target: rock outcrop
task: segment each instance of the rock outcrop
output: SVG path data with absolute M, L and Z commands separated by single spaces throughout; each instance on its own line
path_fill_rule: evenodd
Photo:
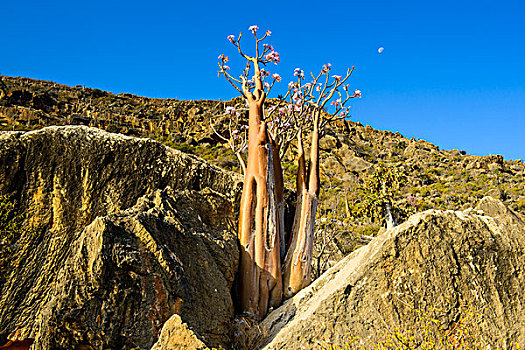
M 0 135 L 0 194 L 9 194 L 17 201 L 19 209 L 28 216 L 27 224 L 33 226 L 33 232 L 20 238 L 16 261 L 2 288 L 0 303 L 0 334 L 5 342 L 7 335 L 24 329 L 25 339 L 34 339 L 33 349 L 149 349 L 157 340 L 164 322 L 177 313 L 200 340 L 211 346 L 228 345 L 234 313 L 231 290 L 238 261 L 238 249 L 233 228 L 235 220 L 233 205 L 241 185 L 239 177 L 219 169 L 195 157 L 184 154 L 147 139 L 132 138 L 85 127 L 49 127 L 38 131 L 25 133 L 5 133 Z
M 483 199 L 477 208 L 464 211 L 446 211 L 430 210 L 413 215 L 407 222 L 378 236 L 369 245 L 350 254 L 311 285 L 268 316 L 263 323 L 267 331 L 259 334 L 266 349 L 317 349 L 323 346 L 333 345 L 370 346 L 380 343 L 422 342 L 439 338 L 451 345 L 462 340 L 474 342 L 478 347 L 508 349 L 525 343 L 525 223 L 496 199 L 488 197 Z
M 193 332 L 187 325 L 183 323 L 179 315 L 175 314 L 165 323 L 158 341 L 154 345 L 151 350 L 171 350 L 175 349 L 184 350 L 207 350 L 209 349 Z

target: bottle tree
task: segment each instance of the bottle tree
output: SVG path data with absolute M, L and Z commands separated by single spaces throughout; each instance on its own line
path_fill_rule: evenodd
M 239 271 L 240 303 L 243 312 L 260 319 L 265 316 L 269 308 L 279 306 L 283 297 L 290 297 L 310 283 L 310 272 L 313 250 L 314 225 L 320 187 L 319 172 L 319 140 L 326 126 L 337 119 L 348 117 L 348 108 L 344 106 L 349 99 L 362 96 L 359 90 L 350 93 L 345 82 L 351 75 L 353 68 L 348 70 L 346 76 L 330 75 L 330 64 L 324 66 L 320 73 L 309 82 L 305 81 L 304 72 L 299 69 L 295 70 L 296 81 L 289 84 L 287 94 L 277 102 L 273 102 L 269 108 L 265 108 L 266 98 L 276 82 L 282 80 L 278 74 L 270 74 L 266 69 L 266 65 L 280 63 L 280 56 L 271 45 L 261 43 L 271 35 L 270 31 L 259 37 L 257 26 L 250 26 L 255 42 L 254 54 L 250 56 L 241 47 L 242 33 L 236 39 L 232 34 L 228 38 L 245 62 L 245 66 L 238 78 L 231 74 L 227 56 L 219 55 L 219 72 L 245 99 L 248 109 L 247 158 L 246 164 L 233 143 L 228 144 L 237 155 L 244 173 L 244 183 L 240 206 L 238 236 L 241 247 L 241 258 Z M 297 202 L 293 228 L 285 242 L 284 221 L 284 184 L 281 160 L 294 139 L 297 143 Z M 303 143 L 305 133 L 311 136 L 309 163 L 307 167 Z M 324 110 L 330 101 L 334 112 L 330 115 Z M 225 140 L 233 140 L 239 131 L 234 130 L 230 138 Z
M 345 106 L 349 99 L 362 96 L 358 89 L 351 93 L 346 82 L 353 72 L 353 67 L 348 69 L 345 76 L 330 75 L 331 65 L 327 63 L 316 77 L 311 73 L 312 79 L 306 83 L 304 73 L 299 67 L 293 72 L 298 81 L 290 83 L 287 95 L 290 100 L 290 113 L 299 115 L 294 118 L 297 131 L 297 154 L 298 168 L 296 178 L 297 201 L 293 227 L 290 237 L 290 243 L 283 266 L 283 280 L 284 296 L 288 298 L 292 296 L 310 283 L 315 227 L 315 220 L 320 190 L 319 153 L 319 140 L 328 125 L 339 119 L 349 117 L 349 108 Z M 310 151 L 308 168 L 306 162 L 302 136 L 305 131 L 310 131 Z M 324 110 L 329 102 L 332 107 L 332 113 L 328 113 Z
M 282 207 L 283 193 L 282 171 L 279 156 L 269 135 L 263 115 L 265 101 L 268 93 L 279 76 L 274 76 L 271 86 L 266 80 L 267 75 L 262 66 L 272 62 L 279 63 L 279 55 L 271 46 L 260 43 L 271 34 L 268 30 L 260 39 L 257 35 L 258 26 L 251 26 L 250 30 L 255 38 L 255 54 L 251 57 L 241 49 L 242 34 L 236 39 L 232 36 L 227 37 L 246 61 L 246 66 L 238 79 L 228 72 L 229 68 L 226 64 L 228 57 L 223 55 L 219 56 L 220 71 L 245 99 L 249 110 L 247 160 L 245 167 L 244 181 L 240 207 L 238 236 L 242 249 L 239 275 L 241 306 L 244 312 L 260 318 L 264 317 L 269 307 L 277 307 L 282 301 L 282 284 L 280 254 L 284 232 L 279 219 L 279 207 Z

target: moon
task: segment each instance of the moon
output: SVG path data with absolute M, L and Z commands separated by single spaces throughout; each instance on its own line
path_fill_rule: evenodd
M 384 51 L 384 47 L 379 47 L 377 51 L 378 51 L 379 55 L 380 54 Z

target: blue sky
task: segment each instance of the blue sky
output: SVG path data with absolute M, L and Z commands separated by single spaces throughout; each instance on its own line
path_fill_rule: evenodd
M 334 66 L 334 74 L 344 72 L 348 66 L 356 65 L 350 84 L 363 92 L 363 99 L 352 101 L 352 119 L 379 129 L 384 129 L 427 140 L 445 149 L 460 149 L 476 155 L 501 154 L 507 159 L 525 159 L 525 5 L 522 1 L 356 1 L 182 1 L 52 1 L 5 1 L 0 4 L 3 34 L 0 38 L 0 74 L 49 80 L 70 85 L 82 84 L 118 93 L 127 92 L 152 97 L 191 99 L 231 99 L 237 92 L 222 78 L 217 78 L 217 57 L 221 52 L 230 56 L 232 69 L 241 65 L 225 36 L 243 32 L 248 40 L 248 27 L 256 23 L 262 30 L 271 29 L 270 42 L 280 54 L 282 63 L 271 70 L 284 77 L 280 88 L 284 90 L 296 67 L 316 72 L 328 61 Z M 382 55 L 377 52 L 378 47 L 385 47 Z

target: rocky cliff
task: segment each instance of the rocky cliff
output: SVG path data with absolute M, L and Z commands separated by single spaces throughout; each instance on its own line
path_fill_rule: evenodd
M 0 300 L 0 333 L 2 340 L 34 340 L 32 349 L 149 349 L 156 340 L 165 321 L 175 313 L 209 345 L 228 345 L 234 311 L 230 292 L 237 266 L 238 253 L 235 234 L 231 232 L 235 221 L 233 204 L 238 194 L 240 183 L 237 176 L 210 165 L 197 158 L 166 147 L 154 141 L 113 134 L 89 127 L 51 127 L 28 133 L 4 133 L 0 135 L 0 194 L 7 194 L 16 200 L 18 209 L 27 215 L 26 224 L 33 228 L 32 232 L 18 239 L 14 266 L 7 273 Z
M 486 348 L 515 349 L 525 344 L 525 222 L 496 199 L 488 197 L 482 200 L 476 208 L 463 211 L 446 211 L 430 210 L 411 216 L 407 222 L 378 236 L 369 245 L 350 254 L 311 285 L 268 316 L 263 323 L 266 330 L 256 336 L 263 338 L 264 349 L 317 349 L 332 346 L 343 348 L 373 348 L 379 344 L 392 348 L 423 348 L 433 343 L 432 348 L 454 348 L 462 342 L 471 348 Z

